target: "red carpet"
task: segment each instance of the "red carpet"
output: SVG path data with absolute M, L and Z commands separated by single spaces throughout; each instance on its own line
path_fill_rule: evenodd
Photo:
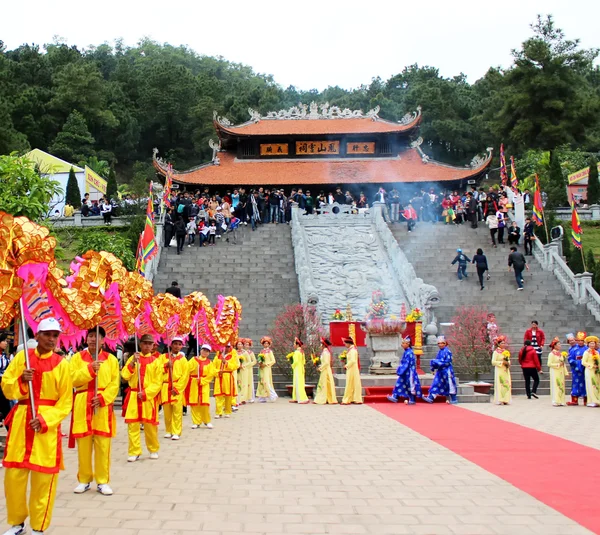
M 431 405 L 399 406 L 391 404 L 373 404 L 373 408 L 499 477 L 595 533 L 600 534 L 600 508 L 598 504 L 596 471 L 600 464 L 600 451 L 554 436 L 495 418 L 473 412 L 459 407 L 444 405 Z M 497 461 L 502 458 L 507 458 L 506 464 Z

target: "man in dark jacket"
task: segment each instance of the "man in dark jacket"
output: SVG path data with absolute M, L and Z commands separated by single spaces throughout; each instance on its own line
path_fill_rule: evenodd
M 536 393 L 539 383 L 539 377 L 538 373 L 541 369 L 540 363 L 536 352 L 532 345 L 530 340 L 524 340 L 524 346 L 520 351 L 518 356 L 520 365 L 521 365 L 525 381 L 525 388 L 528 399 L 534 398 L 539 399 Z M 532 388 L 530 382 L 533 378 L 533 386 Z
M 522 273 L 524 269 L 529 270 L 529 267 L 525 258 L 523 254 L 517 251 L 517 247 L 513 246 L 510 248 L 511 252 L 508 258 L 508 269 L 510 272 L 511 266 L 514 270 L 516 279 L 518 286 L 517 290 L 522 292 L 523 288 L 523 278 Z
M 180 298 L 181 298 L 181 291 L 178 285 L 178 281 L 172 281 L 171 286 L 165 290 L 165 293 L 169 293 L 175 297 Z
M 523 231 L 525 255 L 533 256 L 532 249 L 532 244 L 535 239 L 534 230 L 534 225 L 529 217 L 525 221 L 525 225 Z

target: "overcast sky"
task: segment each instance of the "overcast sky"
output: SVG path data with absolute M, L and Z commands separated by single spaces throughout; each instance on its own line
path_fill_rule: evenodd
M 273 75 L 276 81 L 284 87 L 292 85 L 305 90 L 337 85 L 349 89 L 368 83 L 377 75 L 385 79 L 414 63 L 438 67 L 442 75 L 448 77 L 464 72 L 471 83 L 483 76 L 490 66 L 508 66 L 511 62 L 511 49 L 516 48 L 532 33 L 529 27 L 538 13 L 551 13 L 568 38 L 580 38 L 583 48 L 600 47 L 600 2 L 591 0 L 505 0 L 501 2 L 485 2 L 474 0 L 382 1 L 302 2 L 243 0 L 198 1 L 184 0 L 157 1 L 107 0 L 89 3 L 72 0 L 31 0 L 25 4 L 10 2 L 3 6 L 0 37 L 10 50 L 24 43 L 48 44 L 58 35 L 69 44 L 84 47 L 112 42 L 121 37 L 127 45 L 133 45 L 143 36 L 174 45 L 187 45 L 200 54 L 222 56 L 231 61 L 251 65 L 256 72 Z

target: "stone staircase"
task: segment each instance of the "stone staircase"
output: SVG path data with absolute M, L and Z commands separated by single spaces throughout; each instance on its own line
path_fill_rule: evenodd
M 508 243 L 492 248 L 488 228 L 479 222 L 478 229 L 471 229 L 470 224 L 456 225 L 426 223 L 419 223 L 413 232 L 408 233 L 405 224 L 391 224 L 390 229 L 417 273 L 424 281 L 437 287 L 441 297 L 441 304 L 435 311 L 439 323 L 450 322 L 458 306 L 482 305 L 495 314 L 501 333 L 507 335 L 510 341 L 510 350 L 514 357 L 522 345 L 523 336 L 532 319 L 536 319 L 546 335 L 547 343 L 555 336 L 559 336 L 562 343 L 566 333 L 581 330 L 596 334 L 600 333 L 600 326 L 585 307 L 575 305 L 552 273 L 544 271 L 534 257 L 527 257 L 531 270 L 524 273 L 525 291 L 518 291 L 513 271 L 508 272 L 507 259 L 510 249 Z M 492 280 L 485 282 L 485 290 L 480 290 L 475 267 L 471 264 L 467 271 L 469 278 L 461 282 L 457 280 L 456 265 L 450 265 L 459 247 L 470 259 L 480 246 L 487 257 Z M 524 381 L 517 359 L 513 358 L 511 368 L 514 394 L 525 394 Z M 545 347 L 543 354 L 543 373 L 538 393 L 549 394 L 549 374 L 545 363 L 549 349 Z M 493 379 L 493 372 L 482 379 Z M 523 246 L 518 248 L 523 253 Z
M 299 293 L 289 226 L 284 224 L 259 225 L 256 231 L 252 231 L 250 226 L 243 226 L 237 231 L 235 244 L 231 235 L 228 243 L 225 236 L 216 240 L 216 245 L 201 248 L 197 245 L 185 246 L 181 255 L 177 255 L 174 247 L 163 249 L 158 271 L 153 283 L 156 292 L 163 292 L 173 280 L 177 280 L 183 295 L 196 291 L 202 291 L 214 305 L 218 294 L 236 296 L 242 305 L 242 320 L 240 326 L 240 336 L 253 339 L 255 354 L 260 350 L 259 339 L 266 334 L 285 305 L 299 302 Z M 286 392 L 285 385 L 289 382 L 273 367 L 275 389 L 281 393 Z

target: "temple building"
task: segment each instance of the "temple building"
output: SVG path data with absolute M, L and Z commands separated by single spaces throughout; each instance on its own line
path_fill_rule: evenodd
M 379 117 L 379 107 L 366 112 L 313 103 L 263 115 L 249 108 L 250 121 L 234 126 L 229 120 L 214 113 L 214 125 L 219 142 L 210 141 L 213 152 L 212 162 L 184 171 L 173 171 L 173 181 L 183 188 L 194 189 L 199 186 L 219 186 L 234 187 L 243 186 L 374 185 L 409 183 L 422 185 L 439 184 L 448 189 L 463 188 L 478 181 L 490 164 L 492 156 L 490 148 L 484 156 L 476 156 L 469 165 L 460 167 L 443 164 L 428 157 L 421 148 L 423 140 L 417 135 L 422 116 L 420 108 L 396 122 L 388 121 Z M 153 161 L 155 167 L 163 176 L 167 170 L 167 164 L 158 157 L 155 149 Z

